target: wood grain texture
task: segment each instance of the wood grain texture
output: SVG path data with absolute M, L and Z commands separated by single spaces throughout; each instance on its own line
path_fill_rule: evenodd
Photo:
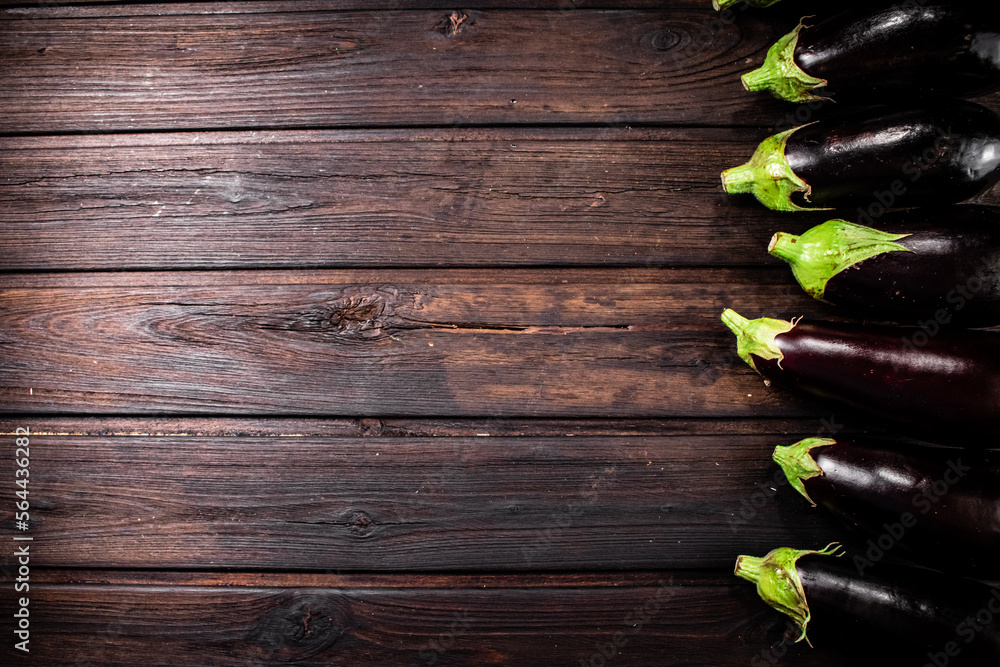
M 34 14 L 56 13 L 60 16 L 101 16 L 119 15 L 138 16 L 142 15 L 262 13 L 297 11 L 334 11 L 428 9 L 440 9 L 447 5 L 440 0 L 232 0 L 228 1 L 210 0 L 173 0 L 136 4 L 114 0 L 87 0 L 71 2 L 52 2 L 48 0 L 0 0 L 0 6 L 34 10 Z M 663 7 L 663 0 L 476 0 L 460 5 L 466 9 L 541 9 L 567 11 L 578 9 L 598 9 L 619 8 L 630 9 Z M 671 0 L 671 6 L 704 9 L 703 0 Z M 792 2 L 804 0 L 786 0 Z
M 0 84 L 6 95 L 0 113 L 0 131 L 10 133 L 120 132 L 137 130 L 331 127 L 597 124 L 602 125 L 649 124 L 771 127 L 810 120 L 814 112 L 743 90 L 738 76 L 761 63 L 769 45 L 796 25 L 803 10 L 790 5 L 764 12 L 739 9 L 720 15 L 702 0 L 684 0 L 651 9 L 577 9 L 566 11 L 512 8 L 343 11 L 337 3 L 215 3 L 94 6 L 0 10 Z M 994 108 L 1000 107 L 999 97 L 984 100 Z
M 333 588 L 236 586 L 232 587 L 33 585 L 32 627 L 39 633 L 31 645 L 31 660 L 50 665 L 154 665 L 414 665 L 552 665 L 605 664 L 742 667 L 781 644 L 786 626 L 777 613 L 765 607 L 749 584 L 704 581 L 676 586 L 672 573 L 663 572 L 654 583 L 618 586 L 583 583 L 520 588 L 458 581 L 426 587 L 415 577 L 404 587 Z M 803 643 L 785 648 L 797 665 L 815 667 L 845 664 L 831 650 L 811 649 Z M 12 612 L 9 595 L 0 604 L 4 617 Z M 10 655 L 10 641 L 2 649 Z
M 758 435 L 782 435 L 811 432 L 824 427 L 817 419 L 773 418 L 743 419 L 739 418 L 611 419 L 545 419 L 483 418 L 442 419 L 410 418 L 183 417 L 144 417 L 33 415 L 0 418 L 0 436 L 13 436 L 18 427 L 30 426 L 32 434 L 52 436 L 117 436 L 286 437 L 431 437 L 473 437 L 496 436 L 521 437 L 580 437 L 684 435 L 691 436 Z M 848 423 L 837 425 L 837 433 L 886 433 L 886 428 L 853 417 Z M 820 419 L 836 419 L 835 414 Z
M 718 319 L 724 307 L 731 306 L 751 316 L 817 316 L 825 307 L 802 294 L 785 271 L 695 270 L 525 270 L 503 271 L 427 271 L 66 274 L 7 276 L 0 296 L 6 311 L 0 322 L 0 398 L 6 412 L 229 414 L 234 415 L 549 417 L 703 417 L 814 416 L 824 413 L 817 402 L 770 389 L 734 353 L 735 340 Z
M 831 216 L 828 212 L 791 216 L 768 211 L 749 196 L 726 196 L 718 180 L 722 169 L 744 162 L 767 130 L 558 129 L 541 129 L 196 133 L 0 139 L 0 269 L 21 271 L 225 268 L 282 268 L 488 266 L 784 266 L 764 251 L 775 231 L 801 232 Z M 978 201 L 1000 205 L 996 189 Z
M 216 133 L 0 139 L 0 269 L 20 271 L 203 268 L 314 268 L 356 266 L 549 266 L 584 265 L 664 266 L 777 265 L 763 250 L 775 230 L 802 231 L 828 216 L 788 217 L 768 211 L 747 196 L 731 197 L 721 192 L 720 171 L 745 160 L 765 132 L 725 130 L 502 130 Z
M 772 99 L 744 92 L 738 76 L 762 58 L 768 46 L 795 23 L 764 20 L 758 12 L 740 12 L 739 20 L 722 21 L 709 4 L 691 0 L 652 10 L 534 10 L 290 11 L 286 4 L 267 14 L 207 13 L 203 7 L 162 15 L 128 5 L 65 10 L 19 10 L 0 13 L 0 57 L 5 65 L 0 75 L 6 103 L 0 109 L 0 127 L 7 133 L 93 132 L 176 129 L 587 123 L 653 123 L 683 125 L 769 124 L 783 107 Z
M 787 488 L 769 452 L 804 436 L 880 430 L 857 416 L 768 388 L 740 362 L 717 316 L 728 305 L 748 315 L 840 317 L 806 297 L 763 248 L 774 230 L 801 232 L 823 216 L 782 217 L 720 191 L 718 172 L 742 161 L 770 131 L 815 119 L 813 112 L 743 91 L 738 80 L 798 18 L 802 2 L 718 16 L 706 0 L 484 0 L 456 8 L 430 0 L 126 3 L 97 0 L 58 6 L 0 0 L 0 297 L 0 439 L 31 427 L 31 617 L 33 662 L 48 665 L 706 665 L 791 664 L 811 666 L 901 664 L 852 641 L 853 657 L 782 642 L 788 624 L 731 574 L 736 554 L 854 539 Z M 15 596 L 0 594 L 0 664 L 14 664 L 11 635 Z M 12 549 L 0 551 L 0 574 L 13 577 Z M 12 508 L 16 486 L 0 484 L 0 507 Z M 0 479 L 15 480 L 11 456 L 0 457 Z
M 781 544 L 825 545 L 846 532 L 791 491 L 770 456 L 775 446 L 828 431 L 818 419 L 807 432 L 768 435 L 744 434 L 713 436 L 412 437 L 408 438 L 131 436 L 102 438 L 33 435 L 30 450 L 32 564 L 36 567 L 380 571 L 521 571 L 710 568 L 729 569 L 739 553 L 764 553 Z M 14 488 L 11 483 L 0 496 L 12 508 Z M 13 479 L 10 459 L 2 461 L 0 472 Z

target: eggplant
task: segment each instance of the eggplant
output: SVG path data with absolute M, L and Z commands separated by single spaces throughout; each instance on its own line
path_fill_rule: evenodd
M 803 22 L 771 47 L 762 67 L 742 76 L 744 87 L 752 91 L 768 90 L 777 98 L 799 103 L 827 99 L 843 102 L 868 104 L 933 95 L 971 98 L 1000 88 L 1000 13 L 988 2 L 944 2 L 930 0 L 848 10 L 808 27 Z
M 885 326 L 863 326 L 850 323 L 787 321 L 768 318 L 749 320 L 727 308 L 721 318 L 737 337 L 738 355 L 769 382 L 775 382 L 824 399 L 832 399 L 881 418 L 896 421 L 920 432 L 930 429 L 949 439 L 1000 435 L 1000 334 L 986 331 L 939 329 L 932 335 L 921 329 Z
M 990 577 L 1000 574 L 1000 452 L 985 452 L 860 439 L 814 437 L 774 449 L 773 460 L 780 465 L 792 487 L 814 506 L 818 504 L 852 528 L 869 535 L 867 558 L 873 563 L 898 546 L 909 559 L 944 568 L 956 567 Z
M 896 637 L 901 659 L 910 652 L 925 655 L 938 665 L 953 664 L 956 658 L 966 664 L 995 665 L 1000 657 L 1000 590 L 979 582 L 910 566 L 881 564 L 861 575 L 848 559 L 836 560 L 831 557 L 844 555 L 835 542 L 821 550 L 775 549 L 763 557 L 738 556 L 734 574 L 755 584 L 760 597 L 771 607 L 789 616 L 801 632 L 797 641 L 806 640 L 810 622 L 815 621 L 815 629 L 837 642 L 834 647 L 863 655 L 865 643 L 876 645 Z M 908 664 L 899 658 L 888 664 Z
M 788 262 L 796 279 L 806 293 L 819 300 L 887 320 L 926 327 L 957 325 L 968 327 L 987 327 L 1000 325 L 1000 211 L 986 207 L 969 205 L 932 209 L 918 209 L 888 213 L 879 220 L 875 228 L 840 219 L 831 219 L 800 235 L 779 232 L 772 237 L 767 251 Z
M 853 112 L 840 118 L 828 118 L 788 130 L 764 139 L 748 163 L 722 172 L 722 184 L 727 193 L 753 193 L 762 204 L 779 211 L 798 211 L 860 206 L 860 211 L 876 218 L 889 209 L 957 203 L 977 195 L 995 184 L 1000 176 L 1000 116 L 970 101 L 931 101 L 912 107 L 882 107 Z

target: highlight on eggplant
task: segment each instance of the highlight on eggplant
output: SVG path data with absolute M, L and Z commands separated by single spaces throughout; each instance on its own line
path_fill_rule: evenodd
M 931 95 L 970 97 L 990 92 L 1000 86 L 1000 15 L 984 3 L 931 1 L 903 2 L 888 6 L 857 8 L 842 12 L 812 25 L 806 25 L 805 20 L 771 47 L 762 66 L 742 76 L 744 87 L 752 91 L 769 91 L 777 98 L 798 103 L 827 99 L 866 104 Z
M 930 429 L 945 443 L 959 437 L 1000 435 L 1000 333 L 942 328 L 932 336 L 918 329 L 890 326 L 865 326 L 852 323 L 793 321 L 764 318 L 748 320 L 729 308 L 722 313 L 722 320 L 737 337 L 737 351 L 741 358 L 766 380 L 824 399 L 834 400 L 875 416 L 901 424 L 923 436 Z
M 747 163 L 722 172 L 723 189 L 729 194 L 750 193 L 770 209 L 781 211 L 825 210 L 857 205 L 887 209 L 950 204 L 970 199 L 995 184 L 1000 177 L 1000 116 L 976 103 L 959 100 L 925 102 L 911 107 L 882 107 L 857 111 L 838 118 L 831 117 L 776 134 L 764 140 Z
M 892 212 L 879 219 L 877 229 L 841 219 L 831 219 L 799 235 L 782 232 L 775 233 L 768 246 L 769 253 L 788 262 L 795 278 L 805 292 L 816 299 L 882 319 L 911 325 L 923 322 L 971 327 L 1000 326 L 1000 211 L 988 207 L 968 205 Z
M 872 537 L 871 548 L 875 562 L 898 545 L 902 553 L 911 559 L 993 577 L 1000 573 L 1000 452 L 982 451 L 997 444 L 992 438 L 968 438 L 965 449 L 883 441 L 861 438 L 811 438 L 774 449 L 773 459 L 781 467 L 791 486 L 811 504 L 823 508 L 850 527 Z
M 758 594 L 768 605 L 791 618 L 801 632 L 797 641 L 808 640 L 809 622 L 815 622 L 815 629 L 838 639 L 837 648 L 856 651 L 867 642 L 874 647 L 893 639 L 901 640 L 892 646 L 896 664 L 910 664 L 900 659 L 911 651 L 922 658 L 945 650 L 949 656 L 979 661 L 965 664 L 996 664 L 1000 656 L 1000 622 L 983 622 L 982 616 L 988 613 L 991 620 L 1000 619 L 1000 590 L 982 583 L 929 570 L 901 565 L 882 564 L 862 575 L 851 564 L 837 542 L 819 550 L 777 548 L 762 557 L 741 555 L 737 558 L 734 574 L 756 585 Z

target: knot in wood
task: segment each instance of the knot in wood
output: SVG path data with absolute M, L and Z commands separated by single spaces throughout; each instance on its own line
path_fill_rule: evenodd
M 373 519 L 368 516 L 364 511 L 355 510 L 348 513 L 347 520 L 347 525 L 351 533 L 358 537 L 366 537 L 372 534 L 377 527 Z
M 453 11 L 439 21 L 436 27 L 437 31 L 446 36 L 455 36 L 464 30 L 464 28 L 473 23 L 469 16 L 466 12 Z
M 339 334 L 356 334 L 363 338 L 370 338 L 378 336 L 395 321 L 395 313 L 398 295 L 394 290 L 374 290 L 370 288 L 358 288 L 343 295 L 328 305 L 326 326 L 329 330 Z
M 333 593 L 290 593 L 277 599 L 276 606 L 259 619 L 249 633 L 248 639 L 254 648 L 253 653 L 269 663 L 285 664 L 305 659 L 325 651 L 340 639 L 349 627 L 340 595 Z
M 371 437 L 381 435 L 384 426 L 381 420 L 372 418 L 366 418 L 361 420 L 360 424 L 362 436 Z
M 669 51 L 678 45 L 682 39 L 677 33 L 670 31 L 658 31 L 648 35 L 645 40 L 652 49 L 659 51 Z
M 363 298 L 356 301 L 352 296 L 348 303 L 332 312 L 330 320 L 335 329 L 342 332 L 359 331 L 381 328 L 378 321 L 384 310 L 384 303 Z

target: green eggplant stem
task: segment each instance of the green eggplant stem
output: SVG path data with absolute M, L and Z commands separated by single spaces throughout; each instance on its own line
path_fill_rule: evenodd
M 803 71 L 796 62 L 794 55 L 801 30 L 806 27 L 803 21 L 794 30 L 781 38 L 769 49 L 763 65 L 759 68 L 743 75 L 741 79 L 745 88 L 751 91 L 770 91 L 775 98 L 797 103 L 803 103 L 818 100 L 827 100 L 831 98 L 814 95 L 812 91 L 827 86 L 827 80 L 814 77 Z
M 805 639 L 808 644 L 807 627 L 812 615 L 795 565 L 801 557 L 811 555 L 834 556 L 838 557 L 843 555 L 840 544 L 835 542 L 820 550 L 800 550 L 784 547 L 773 550 L 763 557 L 755 557 L 742 555 L 737 558 L 734 574 L 757 585 L 757 593 L 771 607 L 789 616 L 801 630 L 801 634 L 797 641 Z
M 775 343 L 775 337 L 780 334 L 788 332 L 795 326 L 795 322 L 791 322 L 769 318 L 762 318 L 750 320 L 727 308 L 722 314 L 721 319 L 737 337 L 737 353 L 753 370 L 758 370 L 751 355 L 768 360 L 777 358 L 779 366 L 784 355 Z
M 807 201 L 812 191 L 811 187 L 792 170 L 785 155 L 785 149 L 789 137 L 802 127 L 797 127 L 769 137 L 762 141 L 747 163 L 724 171 L 721 178 L 724 190 L 729 194 L 746 193 L 753 194 L 761 203 L 773 210 L 787 212 L 811 210 L 830 210 L 813 207 L 802 207 L 791 200 L 792 195 L 801 191 Z
M 804 487 L 804 481 L 825 474 L 810 453 L 812 449 L 836 444 L 836 440 L 825 438 L 812 437 L 804 439 L 792 445 L 776 447 L 773 453 L 773 459 L 783 470 L 791 486 L 809 501 L 812 506 L 816 505 Z
M 773 236 L 768 246 L 769 254 L 788 262 L 797 281 L 806 293 L 819 300 L 824 300 L 827 284 L 837 274 L 866 260 L 888 252 L 914 252 L 895 242 L 905 238 L 910 234 L 891 234 L 840 219 L 832 219 L 810 229 L 800 236 L 779 232 Z

